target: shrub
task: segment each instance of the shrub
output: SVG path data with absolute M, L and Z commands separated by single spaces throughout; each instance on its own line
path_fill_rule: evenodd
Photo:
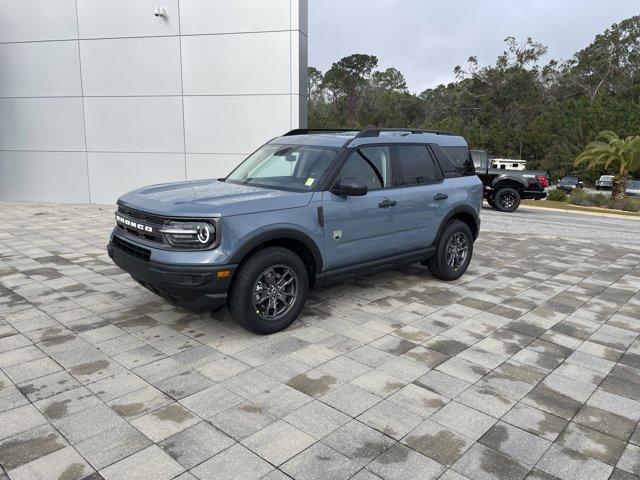
M 593 202 L 590 195 L 582 190 L 577 190 L 576 188 L 570 196 L 569 202 L 572 204 L 582 206 L 593 206 Z
M 553 201 L 562 201 L 562 202 L 566 201 L 566 195 L 564 191 L 558 189 L 554 189 L 554 190 L 549 191 L 547 198 L 548 200 Z
M 609 204 L 609 208 L 615 209 L 632 212 L 640 212 L 640 199 L 633 198 L 628 196 L 626 196 L 619 200 L 611 198 Z

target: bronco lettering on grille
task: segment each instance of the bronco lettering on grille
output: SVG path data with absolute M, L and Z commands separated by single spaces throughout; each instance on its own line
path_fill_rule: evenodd
M 132 228 L 147 232 L 153 232 L 153 227 L 139 223 L 116 214 L 116 221 L 119 223 Z

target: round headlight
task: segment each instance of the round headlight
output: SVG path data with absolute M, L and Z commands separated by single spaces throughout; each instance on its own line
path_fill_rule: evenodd
M 197 237 L 200 243 L 204 245 L 208 244 L 210 239 L 210 229 L 208 225 L 204 224 L 200 224 L 197 228 Z

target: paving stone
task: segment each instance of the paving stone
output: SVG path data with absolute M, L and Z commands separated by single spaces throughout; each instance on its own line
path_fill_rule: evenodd
M 399 440 L 423 421 L 423 417 L 417 414 L 403 408 L 395 404 L 385 400 L 377 404 L 359 416 L 358 420 L 383 433 L 397 440 Z
M 492 449 L 503 453 L 509 456 L 523 464 L 530 466 L 534 466 L 551 444 L 550 441 L 542 438 L 503 422 L 499 422 L 480 438 L 479 442 Z
M 539 385 L 532 390 L 521 402 L 537 408 L 551 414 L 570 420 L 578 411 L 582 404 L 578 401 L 555 392 L 541 385 Z
M 640 402 L 617 395 L 598 389 L 590 398 L 587 402 L 587 404 L 616 414 L 630 419 L 636 422 L 640 420 Z
M 122 396 L 149 386 L 149 384 L 137 375 L 130 372 L 125 372 L 98 381 L 85 386 L 90 390 L 104 402 L 108 402 Z
M 328 446 L 318 442 L 305 450 L 290 460 L 279 468 L 292 478 L 303 480 L 346 480 L 353 477 L 354 473 L 361 469 L 360 464 L 346 457 Z
M 161 441 L 158 445 L 181 465 L 188 469 L 192 468 L 231 446 L 236 442 L 232 439 L 206 422 L 201 422 Z
M 94 471 L 84 459 L 71 447 L 67 447 L 33 461 L 8 472 L 13 480 L 47 480 L 53 478 L 59 478 L 71 480 L 75 480 L 87 478 Z
M 202 418 L 208 418 L 218 413 L 243 401 L 242 397 L 232 392 L 221 385 L 215 385 L 204 390 L 189 396 L 180 400 L 180 403 Z
M 133 420 L 157 409 L 172 403 L 172 399 L 153 387 L 149 386 L 120 397 L 109 402 L 108 405 L 119 415 L 129 420 Z
M 356 420 L 353 420 L 338 429 L 323 439 L 322 442 L 330 447 L 363 466 L 371 461 L 395 443 L 393 439 Z
M 372 370 L 354 379 L 350 383 L 358 387 L 383 398 L 387 397 L 405 386 L 407 382 L 399 378 L 379 370 Z
M 123 478 L 132 479 L 147 479 L 151 478 L 159 480 L 170 479 L 183 472 L 184 468 L 181 466 L 166 453 L 156 445 L 152 445 L 104 469 L 99 472 L 105 480 L 118 480 Z
M 475 441 L 461 434 L 441 425 L 426 419 L 425 421 L 407 435 L 402 441 L 402 443 L 443 465 L 450 466 L 454 464 L 460 457 Z
M 409 384 L 387 398 L 388 401 L 423 417 L 427 417 L 435 412 L 447 403 L 449 399 L 432 391 L 414 384 Z
M 285 462 L 306 448 L 313 444 L 316 440 L 311 436 L 283 421 L 279 420 L 269 425 L 241 441 L 243 444 L 252 451 L 271 463 L 277 466 Z
M 209 421 L 219 429 L 236 440 L 241 440 L 255 433 L 270 424 L 275 422 L 278 418 L 268 412 L 262 407 L 248 401 L 243 401 L 210 417 Z
M 506 415 L 502 416 L 502 420 L 536 435 L 554 442 L 567 425 L 568 421 L 554 415 L 545 412 L 522 403 L 517 403 Z
M 191 472 L 200 479 L 254 480 L 263 477 L 274 469 L 271 465 L 243 446 L 239 444 L 235 444 L 192 469 Z
M 591 480 L 607 480 L 614 468 L 606 464 L 590 458 L 580 453 L 557 444 L 553 444 L 538 463 L 536 468 L 564 480 L 578 480 L 587 478 Z
M 321 439 L 346 423 L 350 420 L 349 416 L 323 403 L 315 401 L 308 403 L 284 417 L 285 421 L 317 439 Z
M 146 448 L 152 444 L 150 440 L 136 429 L 127 423 L 123 423 L 114 428 L 102 432 L 76 444 L 75 447 L 90 464 L 97 470 L 99 470 L 134 454 Z
M 625 447 L 625 442 L 575 423 L 571 422 L 556 441 L 558 443 L 604 463 L 614 466 Z
M 318 370 L 311 370 L 293 377 L 287 384 L 291 387 L 311 397 L 316 398 L 326 394 L 337 387 L 342 383 L 335 377 Z
M 0 429 L 0 440 L 11 437 L 46 423 L 46 419 L 34 406 L 30 404 L 0 413 L 0 425 L 2 425 L 2 429 Z
M 66 441 L 54 427 L 48 424 L 44 424 L 33 428 L 1 441 L 0 442 L 0 465 L 8 470 L 12 470 L 26 464 L 34 461 L 49 454 L 66 447 L 68 445 Z
M 319 400 L 328 405 L 352 417 L 355 417 L 373 406 L 383 399 L 349 383 L 345 383 L 332 391 L 322 396 Z
M 280 418 L 290 413 L 303 405 L 312 401 L 313 399 L 307 395 L 285 384 L 280 384 L 252 398 L 253 403 L 261 407 L 266 411 L 275 416 Z
M 430 417 L 431 420 L 475 440 L 479 438 L 496 423 L 496 419 L 459 403 L 452 401 L 443 407 Z
M 206 377 L 196 372 L 190 371 L 175 376 L 164 379 L 154 384 L 158 389 L 175 400 L 181 399 L 193 394 L 201 391 L 215 384 Z
M 132 421 L 132 425 L 153 441 L 158 442 L 199 422 L 200 419 L 182 405 L 175 403 L 169 405 L 137 418 Z
M 627 441 L 633 433 L 636 422 L 625 417 L 588 405 L 584 405 L 572 421 L 591 429 L 596 430 L 605 434 L 622 440 Z
M 367 468 L 381 478 L 387 480 L 408 480 L 418 478 L 428 480 L 437 478 L 445 471 L 444 467 L 431 459 L 403 445 L 397 444 L 377 457 Z
M 432 370 L 414 382 L 417 385 L 437 393 L 446 397 L 453 398 L 458 395 L 471 385 L 471 383 L 441 372 L 436 370 Z
M 509 456 L 486 447 L 477 443 L 467 450 L 452 468 L 456 471 L 474 480 L 511 480 L 524 479 L 530 468 L 518 462 Z
M 70 442 L 74 444 L 99 433 L 103 431 L 111 429 L 123 424 L 126 421 L 105 404 L 99 404 L 94 407 L 91 407 L 58 419 L 51 420 L 57 428 Z
M 617 464 L 618 468 L 635 475 L 640 477 L 640 446 L 635 445 L 631 444 L 627 444 L 625 449 L 620 458 Z

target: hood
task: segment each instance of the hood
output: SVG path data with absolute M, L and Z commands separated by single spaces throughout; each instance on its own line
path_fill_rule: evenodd
M 309 203 L 313 194 L 312 192 L 293 192 L 235 184 L 214 180 L 196 180 L 170 183 L 150 186 L 138 189 L 121 196 L 117 202 L 122 205 L 145 212 L 165 216 L 201 217 L 206 216 L 228 216 L 271 211 L 305 206 Z

